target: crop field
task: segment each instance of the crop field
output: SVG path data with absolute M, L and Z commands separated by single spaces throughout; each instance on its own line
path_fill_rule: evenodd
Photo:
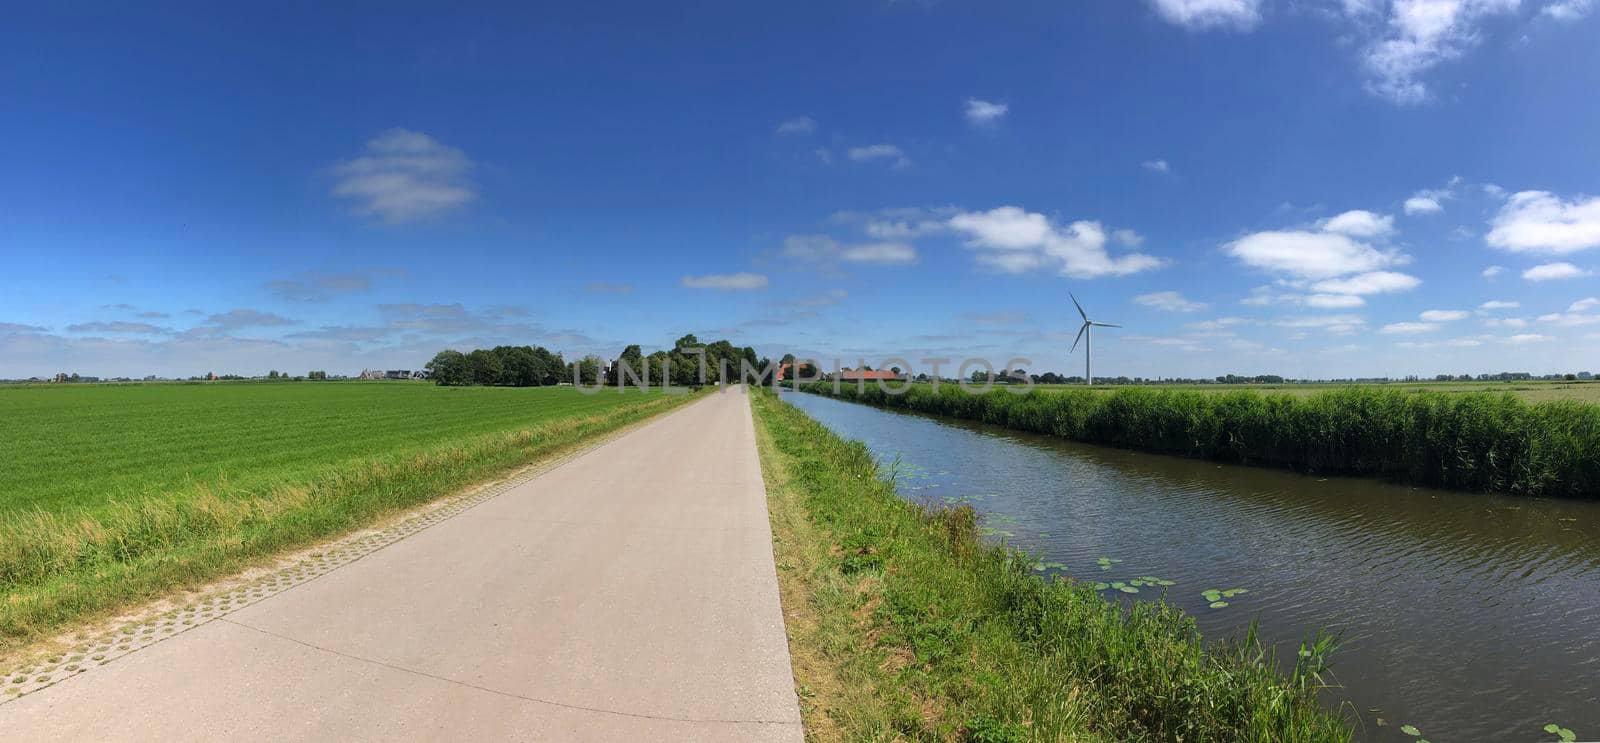
M 448 388 L 416 383 L 304 382 L 32 386 L 0 387 L 0 575 L 0 649 L 73 621 L 226 574 L 279 551 L 314 543 L 554 454 L 687 401 L 693 396 L 610 390 L 587 396 L 569 387 L 503 388 Z

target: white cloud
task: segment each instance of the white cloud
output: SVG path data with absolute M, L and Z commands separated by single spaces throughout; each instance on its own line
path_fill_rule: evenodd
M 1392 252 L 1382 251 L 1343 234 L 1326 232 L 1288 231 L 1266 231 L 1250 234 L 1224 246 L 1224 251 L 1250 266 L 1287 273 L 1303 279 L 1327 279 L 1351 273 L 1372 271 L 1404 262 L 1403 257 Z
M 1457 59 L 1481 40 L 1483 34 L 1480 25 L 1493 15 L 1515 13 L 1521 0 L 1394 0 L 1390 5 L 1381 36 L 1367 45 L 1363 52 L 1364 64 L 1371 78 L 1367 84 L 1368 91 L 1399 104 L 1413 104 L 1427 101 L 1432 96 L 1423 77 L 1440 64 Z
M 1134 302 L 1144 306 L 1170 312 L 1193 312 L 1205 309 L 1208 305 L 1186 299 L 1179 292 L 1173 291 L 1158 292 L 1138 295 L 1134 297 Z
M 1537 334 L 1516 334 L 1505 339 L 1506 342 L 1515 345 L 1522 345 L 1545 342 L 1555 340 L 1552 336 Z
M 839 255 L 847 262 L 883 265 L 907 265 L 918 262 L 918 254 L 911 244 L 892 242 L 883 242 L 846 246 Z
M 1130 247 L 1138 247 L 1144 242 L 1144 238 L 1135 231 L 1131 229 L 1118 229 L 1113 232 L 1112 236 L 1114 240 L 1123 245 Z
M 1505 269 L 1503 266 L 1496 265 L 1492 265 L 1485 268 L 1482 272 L 1482 277 L 1492 279 L 1503 273 Z
M 1348 294 L 1312 294 L 1303 297 L 1302 301 L 1306 306 L 1323 309 L 1347 309 L 1362 306 L 1366 303 L 1362 297 Z
M 1242 31 L 1253 29 L 1260 21 L 1261 0 L 1151 0 L 1155 10 L 1167 22 L 1182 26 L 1190 30 L 1204 30 L 1218 28 L 1229 28 Z
M 460 150 L 446 146 L 424 134 L 403 129 L 392 129 L 369 141 L 363 155 L 335 166 L 332 171 L 337 178 L 333 195 L 354 201 L 356 214 L 376 217 L 390 223 L 399 223 L 436 217 L 463 207 L 477 196 L 465 177 L 473 165 Z
M 1054 225 L 1045 215 L 1005 205 L 986 212 L 968 212 L 955 215 L 948 220 L 949 227 L 969 237 L 967 246 L 979 251 L 977 261 L 1007 273 L 1017 273 L 1044 268 L 1052 268 L 1067 276 L 1082 278 L 1129 274 L 1156 268 L 1164 264 L 1159 258 L 1139 253 L 1128 253 L 1112 257 L 1106 249 L 1107 233 L 1099 222 L 1082 220 L 1063 226 Z
M 793 235 L 785 239 L 782 254 L 787 257 L 802 261 L 825 264 L 840 261 L 865 264 L 886 265 L 909 265 L 917 262 L 919 258 L 914 246 L 903 242 L 889 241 L 848 245 L 843 245 L 827 235 Z
M 1554 313 L 1538 316 L 1537 321 L 1542 324 L 1564 327 L 1573 327 L 1600 324 L 1600 314 L 1586 314 L 1582 312 L 1569 312 L 1567 313 Z
M 1556 20 L 1564 22 L 1574 22 L 1583 18 L 1594 8 L 1594 0 L 1558 0 L 1550 3 L 1541 9 L 1541 13 Z
M 1326 232 L 1338 233 L 1357 238 L 1371 238 L 1387 236 L 1393 233 L 1393 217 L 1364 210 L 1351 210 L 1319 222 L 1318 227 Z
M 1458 310 L 1430 310 L 1420 313 L 1420 319 L 1429 322 L 1446 322 L 1466 319 L 1470 314 L 1466 311 Z
M 1379 331 L 1385 334 L 1414 334 L 1431 332 L 1438 329 L 1438 325 L 1432 323 L 1422 322 L 1398 322 L 1385 325 Z
M 1491 246 L 1515 252 L 1566 254 L 1600 246 L 1600 197 L 1587 198 L 1580 196 L 1566 202 L 1552 193 L 1540 191 L 1524 191 L 1512 195 L 1493 220 L 1485 241 Z
M 1600 308 L 1600 298 L 1591 297 L 1576 301 L 1568 307 L 1568 312 L 1585 312 L 1592 309 Z
M 1441 212 L 1443 208 L 1437 199 L 1426 196 L 1413 196 L 1404 201 L 1404 210 L 1407 215 L 1430 214 Z
M 969 123 L 980 126 L 994 124 L 1007 115 L 1009 108 L 1008 104 L 991 102 L 969 97 L 965 103 L 965 116 Z
M 1166 173 L 1170 172 L 1170 166 L 1167 160 L 1161 159 L 1143 161 L 1141 165 L 1144 168 L 1151 171 L 1161 173 Z
M 170 329 L 146 323 L 117 321 L 110 322 L 91 322 L 68 325 L 66 331 L 76 333 L 102 333 L 125 334 L 163 335 L 172 333 Z
M 1389 271 L 1374 271 L 1344 278 L 1324 280 L 1311 284 L 1314 291 L 1329 293 L 1362 295 L 1406 291 L 1414 288 L 1421 283 L 1420 279 L 1407 274 Z
M 223 332 L 246 327 L 259 327 L 292 325 L 296 321 L 272 313 L 259 311 L 251 309 L 235 309 L 230 311 L 209 315 L 205 323 Z
M 687 288 L 698 289 L 708 289 L 728 291 L 763 289 L 768 283 L 767 277 L 759 274 L 742 272 L 733 274 L 715 274 L 699 276 L 684 276 L 681 280 L 681 285 Z
M 1512 309 L 1520 307 L 1520 303 L 1516 301 L 1494 300 L 1489 300 L 1480 305 L 1478 309 L 1488 311 L 1502 309 Z
M 1344 314 L 1336 315 L 1294 316 L 1281 318 L 1273 322 L 1276 326 L 1293 329 L 1322 329 L 1331 334 L 1338 335 L 1347 335 L 1355 332 L 1365 325 L 1365 320 L 1360 316 Z
M 806 116 L 802 116 L 782 121 L 775 129 L 775 133 L 781 135 L 801 135 L 814 133 L 817 126 L 815 120 Z
M 1525 318 L 1496 318 L 1492 317 L 1484 320 L 1482 324 L 1486 327 L 1497 328 L 1522 328 L 1527 326 L 1528 322 Z
M 1535 266 L 1523 272 L 1522 277 L 1529 281 L 1543 281 L 1587 277 L 1592 273 L 1567 262 L 1556 262 Z
M 850 148 L 847 154 L 851 160 L 859 162 L 886 160 L 892 161 L 894 167 L 900 168 L 909 166 L 911 161 L 898 146 L 891 144 L 876 144 L 865 146 Z

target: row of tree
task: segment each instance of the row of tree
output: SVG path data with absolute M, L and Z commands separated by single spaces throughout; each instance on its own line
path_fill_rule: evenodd
M 425 367 L 436 384 L 447 386 L 485 385 L 502 386 L 543 386 L 575 382 L 585 385 L 660 385 L 664 382 L 685 387 L 701 384 L 739 381 L 744 369 L 757 370 L 746 381 L 765 381 L 760 372 L 769 365 L 766 359 L 758 359 L 752 347 L 736 347 L 726 339 L 704 344 L 691 334 L 679 338 L 672 348 L 645 355 L 639 345 L 628 345 L 609 367 L 600 357 L 590 354 L 575 362 L 567 362 L 560 353 L 537 346 L 500 346 L 463 353 L 455 350 L 440 351 Z

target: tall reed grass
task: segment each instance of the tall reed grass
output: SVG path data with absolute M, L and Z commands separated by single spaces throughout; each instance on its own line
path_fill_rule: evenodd
M 874 384 L 841 386 L 836 394 L 831 382 L 802 385 L 803 390 L 869 404 L 966 419 L 1078 441 L 1244 464 L 1284 467 L 1308 473 L 1372 476 L 1421 486 L 1533 496 L 1600 497 L 1600 406 L 1570 401 L 1528 403 L 1511 394 L 1410 392 L 1367 386 L 1340 388 L 1305 397 L 1244 391 L 1219 394 L 1167 388 L 1129 387 L 1110 392 L 1086 390 L 1036 390 L 1020 395 L 999 388 L 976 395 L 953 385 L 914 384 L 901 394 L 891 394 Z

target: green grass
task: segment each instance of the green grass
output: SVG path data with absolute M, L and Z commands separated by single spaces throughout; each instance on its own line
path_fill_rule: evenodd
M 292 383 L 29 387 L 0 389 L 0 436 L 8 442 L 0 466 L 0 591 L 0 648 L 81 619 L 226 574 L 263 557 L 332 536 L 551 455 L 684 402 L 691 397 L 632 391 L 584 395 L 571 388 L 447 388 L 405 383 Z
M 753 396 L 787 628 L 808 740 L 1073 741 L 1350 741 L 1349 723 L 1316 702 L 1332 641 L 1320 637 L 1306 644 L 1280 674 L 1278 661 L 1249 634 L 1234 643 L 1205 645 L 1191 617 L 1162 602 L 1111 603 L 1094 591 L 1093 582 L 1045 581 L 1033 575 L 1031 557 L 982 543 L 971 507 L 933 510 L 901 500 L 862 444 L 842 440 L 795 408 L 764 392 Z
M 1283 467 L 1309 473 L 1371 476 L 1422 486 L 1534 496 L 1600 497 L 1600 405 L 1571 401 L 1528 403 L 1510 394 L 1418 392 L 1376 385 L 1327 388 L 1309 397 L 1241 391 L 1213 394 L 1187 388 L 1125 387 L 1113 391 L 1054 389 L 1015 394 L 1006 388 L 975 395 L 955 385 L 914 385 L 903 394 L 889 394 L 875 384 L 861 385 L 803 384 L 803 390 L 871 404 L 967 419 L 1079 441 L 1245 464 Z

